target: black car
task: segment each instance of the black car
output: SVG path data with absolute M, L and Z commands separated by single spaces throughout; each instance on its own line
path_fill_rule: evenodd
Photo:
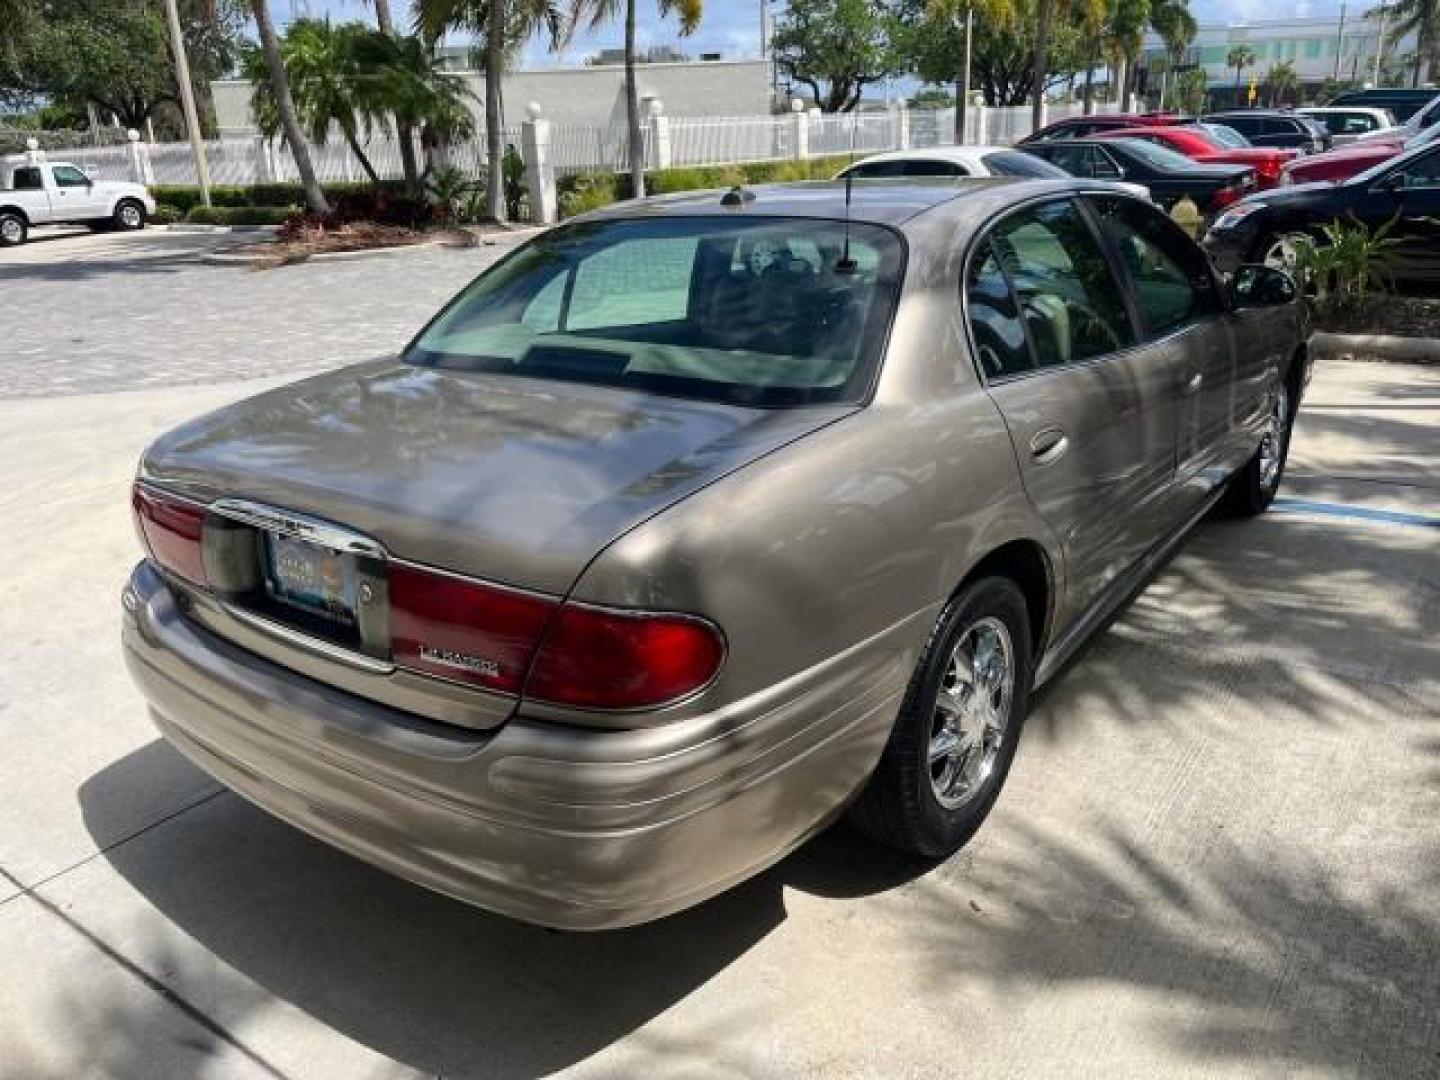
M 1326 106 L 1358 106 L 1388 109 L 1401 124 L 1440 97 L 1440 88 L 1373 88 L 1341 92 L 1327 102 Z
M 1188 195 L 1203 214 L 1213 214 L 1255 189 L 1256 181 L 1255 170 L 1243 165 L 1200 163 L 1168 149 L 1137 139 L 1107 139 L 1058 140 L 1024 144 L 1021 148 L 1058 166 L 1072 175 L 1088 179 L 1122 180 L 1144 185 L 1157 205 L 1168 208 Z
M 1406 151 L 1342 182 L 1327 181 L 1275 188 L 1238 202 L 1214 221 L 1203 242 L 1218 269 L 1227 273 L 1246 262 L 1285 265 L 1298 235 L 1323 239 L 1322 227 L 1333 222 L 1357 221 L 1374 230 L 1393 220 L 1387 234 L 1397 242 L 1385 252 L 1386 271 L 1396 280 L 1433 282 L 1440 279 L 1440 162 L 1440 145 L 1430 144 Z
M 1317 153 L 1332 149 L 1333 137 L 1327 128 L 1316 120 L 1284 110 L 1251 109 L 1219 113 L 1206 114 L 1205 120 L 1232 128 L 1247 138 L 1252 146 L 1300 149 L 1303 153 Z

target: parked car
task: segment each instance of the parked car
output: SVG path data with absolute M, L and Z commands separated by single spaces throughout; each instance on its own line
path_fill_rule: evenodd
M 1397 281 L 1440 282 L 1440 164 L 1440 145 L 1425 145 L 1402 153 L 1340 183 L 1320 182 L 1273 189 L 1243 200 L 1214 221 L 1203 243 L 1222 272 L 1253 261 L 1284 267 L 1292 261 L 1298 235 L 1323 240 L 1322 227 L 1334 221 L 1356 221 L 1374 230 L 1392 220 L 1388 235 L 1399 242 L 1386 253 L 1387 268 Z
M 1252 145 L 1259 147 L 1293 148 L 1305 153 L 1319 153 L 1333 148 L 1333 137 L 1323 124 L 1289 110 L 1271 110 L 1253 109 L 1207 114 L 1205 120 L 1233 128 L 1248 139 Z
M 1047 125 L 1020 140 L 1017 145 L 1023 145 L 1038 142 L 1089 137 L 1103 131 L 1137 127 L 1164 126 L 1189 122 L 1188 118 L 1173 113 L 1112 113 L 1065 118 Z
M 1300 108 L 1296 112 L 1323 124 L 1331 134 L 1334 145 L 1338 147 L 1353 143 L 1366 136 L 1371 136 L 1394 131 L 1399 127 L 1396 118 L 1386 109 L 1357 106 L 1342 107 L 1328 106 Z
M 1185 197 L 1191 198 L 1203 214 L 1212 214 L 1254 190 L 1256 185 L 1255 170 L 1247 166 L 1208 164 L 1193 161 L 1172 150 L 1143 141 L 1128 139 L 1091 138 L 1082 140 L 1054 141 L 1025 144 L 1024 150 L 1053 163 L 1072 175 L 1089 179 L 1124 180 L 1144 185 L 1156 203 L 1167 209 Z
M 1440 94 L 1440 89 L 1429 87 L 1425 88 L 1373 88 L 1344 91 L 1335 95 L 1327 104 L 1331 106 L 1364 106 L 1387 109 L 1400 123 L 1407 121 L 1421 110 L 1434 105 Z
M 1066 178 L 1069 173 L 1035 156 L 1010 147 L 951 146 L 883 152 L 868 156 L 841 170 L 834 179 L 849 177 L 868 180 L 927 177 L 950 178 L 1004 176 L 1039 178 Z M 1141 185 L 1122 182 L 1117 185 L 1143 197 L 1148 197 L 1148 191 Z
M 543 233 L 479 276 L 396 358 L 339 369 L 222 409 L 163 436 L 143 454 L 132 500 L 147 553 L 123 593 L 125 656 L 166 737 L 203 768 L 281 818 L 406 878 L 520 919 L 581 929 L 628 925 L 694 904 L 769 865 L 848 808 L 858 826 L 906 852 L 934 859 L 955 851 L 985 819 L 1007 775 L 1031 695 L 1153 570 L 1218 498 L 1256 514 L 1274 497 L 1307 369 L 1305 313 L 1286 274 L 1254 267 L 1226 290 L 1198 248 L 1151 203 L 1091 182 L 1014 179 L 983 184 L 758 187 L 743 201 L 711 192 L 619 204 Z
M 1403 142 L 1440 122 L 1440 96 L 1434 96 L 1423 105 L 1401 121 L 1396 130 L 1371 132 L 1361 136 L 1355 141 L 1363 143 L 1378 139 L 1386 139 Z M 1437 93 L 1431 89 L 1431 95 Z
M 1096 137 L 1134 139 L 1170 149 L 1194 161 L 1248 166 L 1255 170 L 1258 187 L 1262 189 L 1272 187 L 1279 182 L 1282 166 L 1300 155 L 1296 150 L 1252 147 L 1238 148 L 1227 147 L 1215 136 L 1199 124 L 1120 129 L 1101 133 Z
M 64 162 L 31 162 L 22 160 L 0 163 L 0 246 L 18 245 L 26 240 L 31 226 L 40 224 L 79 223 L 110 226 L 126 230 L 142 229 L 155 210 L 155 202 L 144 186 L 135 183 L 95 181 L 75 165 Z
M 1347 179 L 1395 157 L 1404 151 L 1431 144 L 1440 138 L 1440 122 L 1403 141 L 1395 137 L 1380 138 L 1350 145 L 1324 154 L 1310 156 L 1287 164 L 1282 171 L 1281 183 L 1285 185 L 1310 183 L 1323 180 L 1338 181 Z

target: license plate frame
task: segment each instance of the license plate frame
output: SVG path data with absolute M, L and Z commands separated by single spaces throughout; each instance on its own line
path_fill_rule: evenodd
M 310 540 L 262 529 L 262 574 L 265 592 L 273 603 L 331 623 L 347 631 L 356 630 L 361 568 L 357 554 L 335 550 Z

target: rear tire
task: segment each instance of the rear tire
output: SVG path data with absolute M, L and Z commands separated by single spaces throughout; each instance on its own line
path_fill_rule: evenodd
M 136 200 L 130 199 L 124 199 L 116 205 L 112 218 L 113 226 L 117 229 L 125 231 L 136 231 L 144 228 L 146 223 L 146 215 L 144 206 Z
M 1298 389 L 1288 379 L 1277 385 L 1271 400 L 1265 433 L 1253 456 L 1231 479 L 1221 502 L 1221 510 L 1229 516 L 1242 517 L 1256 516 L 1268 508 L 1278 491 L 1285 468 L 1298 398 Z
M 0 211 L 0 246 L 17 246 L 24 243 L 28 236 L 28 222 L 23 215 L 13 211 Z
M 849 821 L 859 831 L 884 844 L 927 860 L 940 860 L 954 853 L 975 833 L 993 807 L 1011 766 L 1025 718 L 1031 684 L 1031 631 L 1025 600 L 1019 588 L 1009 578 L 987 577 L 970 584 L 947 604 L 919 660 L 889 741 L 868 784 L 849 811 Z

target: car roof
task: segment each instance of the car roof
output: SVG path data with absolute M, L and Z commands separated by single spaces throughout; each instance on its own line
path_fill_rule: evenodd
M 727 189 L 680 193 L 616 203 L 573 219 L 588 221 L 666 217 L 712 217 L 728 213 L 743 214 L 748 217 L 793 217 L 852 221 L 900 227 L 917 218 L 941 211 L 951 216 L 984 218 L 1036 196 L 1103 189 L 1109 194 L 1114 186 L 1078 178 L 987 177 L 983 178 L 921 177 L 868 179 L 857 181 L 831 180 L 762 185 L 742 189 L 750 197 L 739 207 L 721 205 Z M 848 210 L 846 199 L 847 186 L 851 189 Z
M 966 145 L 964 146 L 942 146 L 884 151 L 866 155 L 844 166 L 845 170 L 862 163 L 897 160 L 940 160 L 961 163 L 971 162 L 992 153 L 1012 150 L 1016 148 L 992 145 Z
M 1357 112 L 1377 114 L 1385 114 L 1388 110 L 1381 106 L 1358 104 L 1347 104 L 1320 106 L 1305 106 L 1295 110 L 1303 114 L 1327 114 L 1343 112 Z

